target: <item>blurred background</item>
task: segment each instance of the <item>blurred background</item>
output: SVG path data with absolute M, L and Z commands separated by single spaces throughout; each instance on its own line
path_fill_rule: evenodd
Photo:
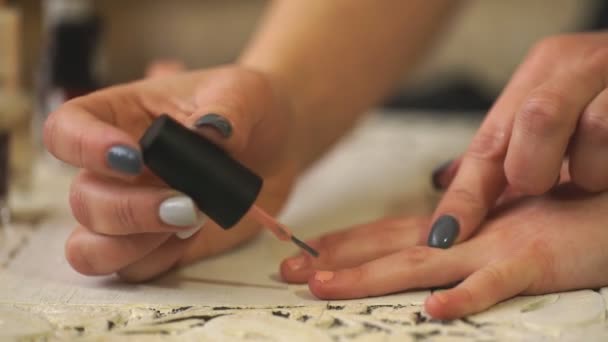
M 27 189 L 30 183 L 33 161 L 40 148 L 40 127 L 47 113 L 67 99 L 106 86 L 142 78 L 149 64 L 159 60 L 174 60 L 182 62 L 189 69 L 202 68 L 234 61 L 254 31 L 268 1 L 256 0 L 190 0 L 168 1 L 157 0 L 135 1 L 105 0 L 0 0 L 0 205 L 6 194 L 8 167 L 6 161 L 10 152 L 11 186 Z M 608 0 L 468 0 L 463 6 L 434 49 L 413 74 L 405 75 L 397 91 L 384 104 L 391 108 L 412 108 L 443 112 L 457 111 L 483 114 L 532 45 L 544 37 L 560 33 L 608 28 Z M 412 14 L 404 13 L 403 20 Z
M 181 59 L 189 68 L 201 68 L 234 61 L 252 33 L 268 1 L 254 0 L 190 0 L 168 1 L 157 0 L 135 1 L 105 0 L 101 1 L 73 0 L 16 0 L 8 2 L 21 10 L 23 35 L 21 45 L 23 49 L 22 80 L 27 87 L 32 86 L 48 39 L 45 35 L 44 22 L 61 19 L 49 18 L 48 3 L 92 3 L 100 19 L 99 56 L 95 66 L 98 71 L 97 77 L 103 85 L 118 83 L 140 78 L 149 62 L 161 58 Z M 462 78 L 482 88 L 483 92 L 493 94 L 499 90 L 533 43 L 546 36 L 562 32 L 570 32 L 597 28 L 605 20 L 606 0 L 468 0 L 433 52 L 414 75 L 409 75 L 404 85 L 417 93 L 427 89 L 449 86 L 452 79 Z

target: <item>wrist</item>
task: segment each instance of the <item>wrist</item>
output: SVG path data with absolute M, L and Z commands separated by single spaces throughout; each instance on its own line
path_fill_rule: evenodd
M 256 73 L 265 80 L 272 94 L 271 95 L 277 103 L 277 108 L 281 108 L 282 112 L 276 114 L 286 117 L 287 126 L 282 128 L 285 129 L 286 145 L 284 154 L 286 159 L 292 164 L 290 168 L 295 169 L 298 174 L 307 167 L 311 152 L 308 135 L 310 124 L 307 120 L 310 120 L 313 116 L 307 116 L 302 113 L 310 112 L 303 108 L 306 102 L 301 97 L 301 93 L 291 87 L 290 76 L 275 65 L 265 62 L 259 62 L 254 58 L 243 57 L 237 62 L 239 66 Z

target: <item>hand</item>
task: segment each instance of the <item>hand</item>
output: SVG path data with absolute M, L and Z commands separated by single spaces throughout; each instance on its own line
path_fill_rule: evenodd
M 118 274 L 126 280 L 139 281 L 156 276 L 177 264 L 182 264 L 226 250 L 255 235 L 260 228 L 246 218 L 230 231 L 224 231 L 198 211 L 189 198 L 169 188 L 144 168 L 137 141 L 154 118 L 163 113 L 168 113 L 183 124 L 207 137 L 264 178 L 265 183 L 257 202 L 273 214 L 281 208 L 292 186 L 298 167 L 290 139 L 291 127 L 289 106 L 285 98 L 263 74 L 239 67 L 223 67 L 215 69 L 146 80 L 110 88 L 68 102 L 50 116 L 45 126 L 44 141 L 50 152 L 60 159 L 81 169 L 71 188 L 70 202 L 74 216 L 79 224 L 68 239 L 66 246 L 66 258 L 76 270 L 87 275 Z M 191 238 L 186 238 L 202 226 L 202 230 Z
M 514 192 L 526 195 L 544 194 L 558 183 L 560 170 L 566 157 L 569 161 L 568 168 L 573 182 L 588 191 L 595 192 L 608 189 L 608 84 L 608 32 L 559 36 L 544 40 L 535 47 L 513 77 L 489 113 L 460 162 L 459 169 L 433 215 L 432 226 L 423 229 L 419 241 L 435 247 L 447 248 L 454 243 L 462 242 L 472 235 L 507 186 Z
M 505 299 L 520 294 L 538 294 L 584 288 L 595 288 L 608 285 L 608 261 L 608 230 L 604 224 L 608 219 L 608 193 L 598 194 L 584 193 L 565 183 L 549 195 L 533 198 L 521 198 L 493 212 L 477 234 L 469 240 L 448 249 L 441 249 L 416 245 L 419 229 L 429 223 L 428 218 L 411 218 L 389 219 L 330 234 L 310 242 L 320 253 L 320 258 L 314 259 L 303 254 L 286 260 L 281 265 L 281 276 L 288 282 L 299 283 L 307 281 L 313 294 L 322 299 L 349 299 L 383 295 L 405 290 L 443 286 L 463 281 L 453 288 L 434 292 L 425 302 L 426 311 L 435 318 L 448 319 L 460 317 L 481 311 Z

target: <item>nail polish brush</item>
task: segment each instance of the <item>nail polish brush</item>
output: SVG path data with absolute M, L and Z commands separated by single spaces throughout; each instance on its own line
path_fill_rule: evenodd
M 189 196 L 201 211 L 211 218 L 222 228 L 227 230 L 235 226 L 243 217 L 248 216 L 269 230 L 281 241 L 291 241 L 314 257 L 318 257 L 319 253 L 314 249 L 293 235 L 290 229 L 278 221 L 255 204 L 264 180 L 252 171 L 232 158 L 227 153 L 207 139 L 186 128 L 164 113 L 156 119 L 145 132 L 140 141 L 144 162 L 151 171 L 173 188 Z

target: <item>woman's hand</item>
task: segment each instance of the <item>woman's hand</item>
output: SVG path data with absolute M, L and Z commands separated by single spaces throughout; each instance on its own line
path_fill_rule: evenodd
M 515 74 L 489 113 L 459 164 L 459 169 L 434 214 L 430 225 L 423 229 L 419 241 L 434 247 L 446 248 L 471 236 L 508 186 L 513 192 L 529 195 L 543 194 L 551 189 L 559 180 L 560 169 L 566 157 L 569 161 L 569 171 L 573 182 L 588 191 L 595 192 L 608 189 L 608 93 L 608 33 L 604 32 L 552 37 L 541 42 L 534 48 Z
M 49 151 L 58 158 L 81 169 L 71 188 L 70 202 L 74 216 L 79 223 L 66 243 L 66 258 L 76 270 L 86 275 L 118 274 L 127 280 L 140 281 L 156 276 L 177 264 L 187 263 L 198 258 L 215 254 L 234 246 L 255 235 L 260 228 L 247 218 L 229 231 L 224 231 L 198 211 L 189 198 L 169 188 L 144 168 L 137 141 L 154 118 L 163 113 L 168 113 L 182 123 L 210 139 L 264 178 L 265 182 L 258 203 L 271 212 L 277 212 L 285 201 L 299 168 L 290 137 L 292 130 L 290 108 L 286 96 L 279 94 L 273 83 L 263 74 L 239 67 L 224 67 L 216 69 L 165 76 L 110 88 L 68 102 L 50 116 L 45 126 L 44 141 Z M 190 237 L 202 227 L 202 231 Z
M 535 198 L 520 198 L 493 212 L 477 234 L 469 240 L 448 249 L 441 249 L 416 245 L 420 228 L 429 223 L 427 218 L 406 218 L 385 220 L 326 235 L 310 243 L 320 251 L 320 258 L 314 259 L 302 254 L 281 263 L 281 276 L 289 282 L 300 283 L 308 281 L 310 289 L 317 297 L 325 299 L 345 299 L 384 295 L 405 290 L 443 286 L 463 281 L 453 288 L 435 292 L 426 300 L 425 307 L 429 314 L 440 319 L 456 318 L 481 311 L 505 299 L 520 294 L 538 294 L 584 288 L 595 288 L 608 285 L 608 230 L 605 223 L 608 219 L 608 193 L 589 194 L 573 188 L 572 184 L 563 184 L 549 195 Z

